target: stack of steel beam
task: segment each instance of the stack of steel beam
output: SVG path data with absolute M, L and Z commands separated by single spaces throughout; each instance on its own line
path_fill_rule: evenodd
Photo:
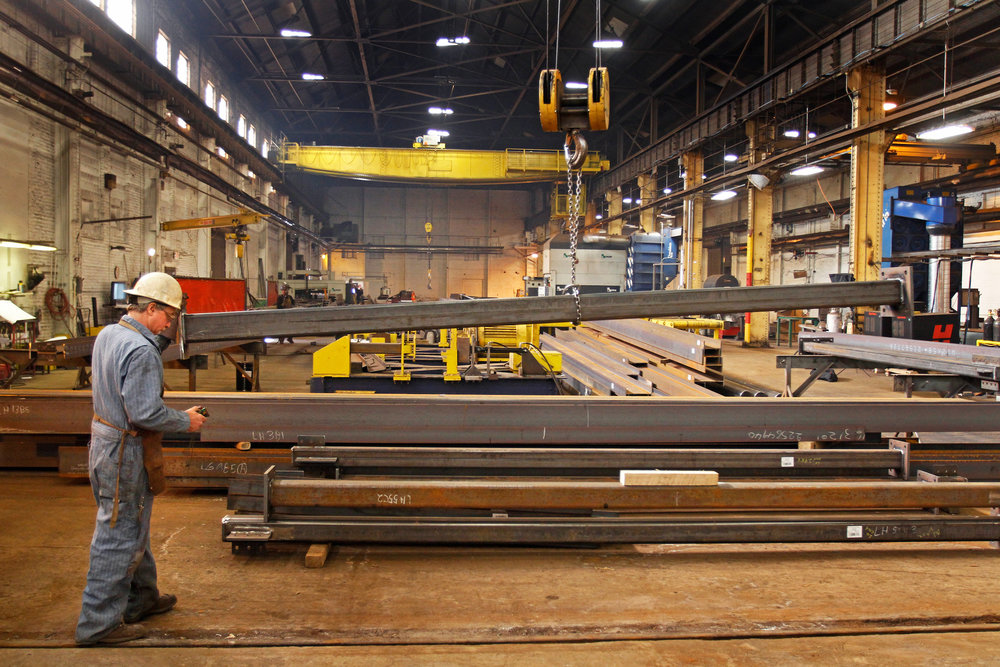
M 581 394 L 592 395 L 716 396 L 715 388 L 722 388 L 721 347 L 719 341 L 644 320 L 634 320 L 587 322 L 576 330 L 558 329 L 555 337 L 542 335 L 542 347 L 560 352 L 563 356 L 563 369 L 571 385 Z
M 841 541 L 846 542 L 997 540 L 1000 536 L 1000 519 L 996 516 L 954 516 L 928 511 L 941 508 L 986 507 L 1000 505 L 1000 483 L 856 481 L 723 482 L 708 486 L 631 486 L 618 482 L 577 479 L 508 480 L 484 479 L 331 479 L 305 476 L 301 470 L 279 472 L 272 468 L 261 477 L 256 491 L 238 488 L 236 506 L 256 513 L 224 517 L 223 540 L 232 544 L 235 551 L 281 541 L 395 543 L 572 544 L 576 543 L 791 542 Z

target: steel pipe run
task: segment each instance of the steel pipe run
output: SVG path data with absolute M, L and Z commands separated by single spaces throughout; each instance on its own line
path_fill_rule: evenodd
M 399 510 L 426 509 L 538 510 L 553 511 L 586 510 L 628 511 L 646 510 L 845 509 L 908 509 L 954 507 L 988 507 L 1000 505 L 1000 483 L 974 482 L 886 482 L 866 481 L 844 482 L 729 482 L 711 486 L 624 486 L 615 482 L 548 481 L 508 481 L 344 480 L 271 478 L 263 500 L 272 508 L 337 508 Z
M 576 300 L 570 294 L 561 296 L 370 305 L 351 307 L 302 308 L 181 315 L 180 342 L 183 350 L 193 343 L 270 336 L 334 336 L 352 333 L 571 321 L 577 320 Z M 903 303 L 903 284 L 897 280 L 879 281 L 622 293 L 580 295 L 579 311 L 581 320 L 610 320 L 643 317 L 668 317 L 697 314 L 778 310 L 790 307 L 802 308 L 868 305 L 897 305 Z
M 526 397 L 496 396 L 293 394 L 168 392 L 165 396 L 167 405 L 181 410 L 193 405 L 205 405 L 211 415 L 200 433 L 189 437 L 204 442 L 298 443 L 300 437 L 311 437 L 328 444 L 371 444 L 489 446 L 655 445 L 680 443 L 837 441 L 851 443 L 882 432 L 952 432 L 993 431 L 1000 422 L 1000 402 L 918 398 L 860 399 L 749 397 L 692 398 L 678 397 L 589 397 L 567 396 Z M 71 391 L 0 392 L 0 434 L 87 434 L 93 414 L 90 393 Z

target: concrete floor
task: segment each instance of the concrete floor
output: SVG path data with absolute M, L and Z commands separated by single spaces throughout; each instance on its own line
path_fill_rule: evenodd
M 180 596 L 175 611 L 149 620 L 150 637 L 119 648 L 76 649 L 71 639 L 85 577 L 94 510 L 88 485 L 37 471 L 1 471 L 0 514 L 5 520 L 0 536 L 0 663 L 13 665 L 82 662 L 97 664 L 330 664 L 706 664 L 774 665 L 825 664 L 997 664 L 1000 660 L 1000 559 L 989 544 L 635 545 L 577 549 L 351 546 L 336 549 L 323 569 L 304 568 L 305 546 L 286 545 L 257 556 L 233 555 L 220 538 L 220 520 L 227 512 L 223 493 L 171 490 L 155 500 L 152 537 L 163 590 Z M 281 345 L 262 363 L 261 378 L 266 390 L 308 391 L 310 345 Z M 774 367 L 774 350 L 748 350 L 725 345 L 725 371 L 780 388 L 784 375 Z M 817 383 L 809 395 L 881 395 L 892 385 L 886 377 L 846 370 L 838 383 Z M 199 389 L 232 390 L 236 373 L 229 367 L 201 372 Z M 58 372 L 29 379 L 24 388 L 64 388 L 72 373 Z M 167 371 L 168 384 L 186 389 L 185 371 Z

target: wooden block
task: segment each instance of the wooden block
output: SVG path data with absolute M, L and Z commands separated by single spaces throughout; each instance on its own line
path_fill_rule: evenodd
M 717 486 L 719 474 L 715 471 L 639 470 L 620 470 L 620 483 L 624 486 Z
M 309 568 L 320 568 L 324 566 L 330 551 L 330 543 L 323 543 L 321 544 L 312 544 L 309 548 L 305 557 L 305 566 Z
M 823 449 L 823 444 L 818 441 L 798 441 L 798 450 L 810 450 Z

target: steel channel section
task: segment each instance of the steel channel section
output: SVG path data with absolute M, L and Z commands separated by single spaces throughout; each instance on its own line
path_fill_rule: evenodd
M 831 344 L 840 347 L 864 350 L 907 357 L 925 357 L 929 359 L 947 361 L 988 370 L 991 376 L 996 375 L 996 368 L 1000 366 L 1000 349 L 983 346 L 959 345 L 930 341 L 847 334 L 814 334 L 804 333 L 799 336 L 800 351 L 807 351 L 805 346 L 820 343 Z
M 490 518 L 460 519 L 396 518 L 389 520 L 326 519 L 318 521 L 290 520 L 263 522 L 259 516 L 225 516 L 222 524 L 224 541 L 239 542 L 390 543 L 435 544 L 449 543 L 484 544 L 726 543 L 741 542 L 751 543 L 969 541 L 996 541 L 1000 536 L 1000 519 L 979 517 L 930 517 L 906 519 L 857 519 L 794 521 L 730 521 L 725 519 L 706 521 L 678 521 L 659 519 L 536 519 Z
M 270 336 L 331 336 L 359 332 L 416 330 L 461 327 L 575 321 L 577 316 L 576 300 L 570 295 L 543 297 L 446 301 L 417 303 L 231 312 L 182 315 L 180 340 L 183 348 L 193 343 Z M 668 317 L 706 313 L 781 310 L 791 305 L 800 308 L 870 305 L 896 305 L 902 302 L 902 282 L 895 280 L 862 282 L 708 289 L 579 295 L 582 320 L 605 320 L 644 317 Z
M 801 342 L 801 349 L 808 354 L 827 355 L 864 361 L 890 368 L 906 368 L 933 371 L 981 379 L 1000 379 L 1000 366 L 966 362 L 959 359 L 911 354 L 900 351 L 880 351 L 816 341 Z
M 181 410 L 195 404 L 206 406 L 211 414 L 200 434 L 201 442 L 297 443 L 300 436 L 315 436 L 330 444 L 366 445 L 503 446 L 644 445 L 723 442 L 859 441 L 868 433 L 916 431 L 925 432 L 993 431 L 1000 422 L 1000 402 L 920 398 L 863 399 L 750 397 L 691 398 L 683 397 L 478 396 L 227 393 L 167 392 L 166 404 Z M 85 434 L 90 432 L 92 409 L 90 393 L 69 391 L 1 392 L 0 397 L 0 434 Z
M 988 507 L 1000 504 L 1000 483 L 970 482 L 927 483 L 923 482 L 727 482 L 712 486 L 626 486 L 610 482 L 554 481 L 512 481 L 496 482 L 474 481 L 276 479 L 268 485 L 272 506 L 293 508 L 345 508 L 395 510 L 430 508 L 444 509 L 567 510 L 587 510 L 598 509 L 614 511 L 654 510 L 811 509 L 865 509 L 955 507 Z
M 902 469 L 903 453 L 893 449 L 792 450 L 750 449 L 729 450 L 695 449 L 580 449 L 573 448 L 523 449 L 428 448 L 412 447 L 372 448 L 340 447 L 306 447 L 296 446 L 291 448 L 291 463 L 297 467 L 317 466 L 347 470 L 360 468 L 437 469 L 460 468 L 516 470 L 522 469 L 556 471 L 566 469 L 616 470 L 625 469 L 709 469 L 725 472 L 733 470 L 775 470 L 791 474 L 800 470 L 862 469 L 877 470 Z

